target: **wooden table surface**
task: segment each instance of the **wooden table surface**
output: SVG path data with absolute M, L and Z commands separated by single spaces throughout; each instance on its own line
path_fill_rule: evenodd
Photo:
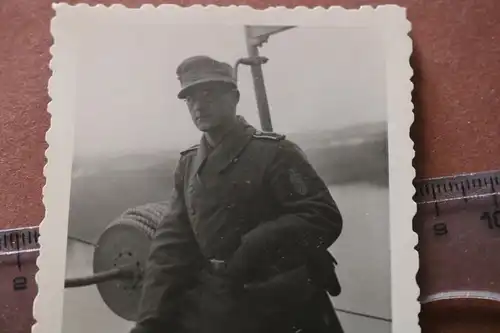
M 366 5 L 392 3 L 407 7 L 409 19 L 413 24 L 411 35 L 414 42 L 414 51 L 411 61 L 414 71 L 414 88 L 415 119 L 412 134 L 416 150 L 415 164 L 418 178 L 500 169 L 500 141 L 498 136 L 500 107 L 500 0 L 405 0 L 384 1 L 340 0 L 280 0 L 266 1 L 260 0 L 238 1 L 221 0 L 217 1 L 182 1 L 177 4 L 188 5 L 197 3 L 226 5 L 244 4 L 259 8 L 278 5 L 292 6 L 297 5 L 311 6 L 340 5 L 351 8 Z M 44 216 L 41 194 L 45 180 L 43 174 L 46 130 L 51 126 L 46 108 L 49 101 L 47 83 L 51 73 L 48 66 L 50 58 L 49 48 L 52 42 L 49 28 L 50 20 L 54 13 L 49 0 L 3 0 L 0 4 L 0 204 L 1 214 L 0 229 L 16 227 L 38 225 Z M 423 332 L 500 332 L 500 326 L 486 310 L 483 316 L 471 318 L 461 314 L 461 322 L 456 319 L 440 320 L 438 324 L 425 325 Z M 3 308 L 0 318 L 0 329 L 9 326 L 8 333 L 29 333 L 32 322 L 27 315 L 20 321 L 21 313 L 31 313 L 32 300 L 37 288 L 28 288 L 25 294 Z M 120 3 L 133 7 L 140 5 L 140 1 L 127 0 Z M 4 299 L 6 288 L 0 285 L 0 296 Z M 88 1 L 92 3 L 112 4 L 111 1 Z M 34 260 L 32 267 L 25 268 L 33 275 L 35 269 Z M 18 269 L 14 264 L 8 274 L 12 274 Z M 486 309 L 485 304 L 476 304 L 475 308 Z M 2 267 L 2 275 L 7 274 L 7 268 Z M 162 1 L 152 1 L 158 5 Z

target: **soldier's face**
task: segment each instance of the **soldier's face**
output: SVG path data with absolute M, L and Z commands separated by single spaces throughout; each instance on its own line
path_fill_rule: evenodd
M 193 89 L 186 98 L 187 105 L 194 123 L 199 130 L 204 132 L 217 129 L 222 127 L 226 124 L 232 124 L 236 115 L 236 106 L 238 102 L 239 96 L 238 92 L 231 86 L 220 84 L 210 84 L 208 85 L 201 85 Z

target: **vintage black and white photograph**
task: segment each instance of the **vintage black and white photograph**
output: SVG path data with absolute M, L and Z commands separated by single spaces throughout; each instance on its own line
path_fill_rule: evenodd
M 418 263 L 411 223 L 414 212 L 412 200 L 413 146 L 408 134 L 412 120 L 409 24 L 403 8 L 392 6 L 347 10 L 340 8 L 308 10 L 256 10 L 245 7 L 144 7 L 140 9 L 58 5 L 53 23 L 52 77 L 50 86 L 52 125 L 48 138 L 45 199 L 48 213 L 41 227 L 42 252 L 38 264 L 39 293 L 35 306 L 36 332 L 179 333 L 381 333 L 418 332 L 418 290 L 414 279 Z

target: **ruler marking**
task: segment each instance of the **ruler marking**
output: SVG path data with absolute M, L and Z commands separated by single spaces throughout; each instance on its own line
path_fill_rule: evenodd
M 2 236 L 3 242 L 4 243 L 0 242 L 0 254 L 11 253 L 15 253 L 24 250 L 39 246 L 38 241 L 38 236 L 39 234 L 38 227 L 35 228 L 31 227 L 27 228 L 13 229 L 0 231 L 3 235 Z
M 24 233 L 22 234 L 23 246 L 26 246 L 28 241 L 26 234 L 27 233 Z
M 465 190 L 464 185 L 462 180 L 461 185 L 461 187 L 463 199 L 465 202 L 466 204 L 468 201 L 467 196 Z
M 440 214 L 438 203 L 436 196 L 435 189 L 434 190 L 434 185 L 432 184 L 431 186 L 433 198 L 435 202 L 434 203 L 434 207 L 436 216 L 439 216 Z
M 15 233 L 16 243 L 16 247 L 17 253 L 16 257 L 18 270 L 21 271 L 21 255 L 19 251 L 20 251 L 19 237 L 19 233 Z
M 492 176 L 491 178 L 490 176 L 490 185 L 493 196 L 493 201 L 496 208 L 498 208 L 499 204 L 498 203 L 498 198 L 496 194 L 495 196 L 496 191 Z
M 493 197 L 490 199 L 500 206 L 500 198 L 498 198 L 500 186 L 494 186 L 496 190 L 490 190 L 490 186 L 500 180 L 499 171 L 481 173 L 477 174 L 466 174 L 447 177 L 421 179 L 414 182 L 416 191 L 413 197 L 417 204 L 432 204 L 445 202 L 458 199 L 462 200 L 466 203 L 473 199 L 478 199 L 483 198 L 487 192 L 486 196 L 493 195 L 497 195 L 497 198 Z M 442 214 L 442 209 L 439 204 L 439 214 Z

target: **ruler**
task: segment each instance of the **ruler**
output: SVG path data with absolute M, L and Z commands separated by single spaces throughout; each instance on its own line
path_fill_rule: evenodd
M 37 270 L 36 263 L 39 248 L 38 237 L 39 239 L 38 227 L 27 227 L 14 229 L 0 230 L 0 295 L 1 299 L 0 306 L 0 332 L 19 333 L 24 333 L 31 332 L 31 327 L 34 323 L 32 315 L 32 306 L 37 293 L 37 287 L 35 281 L 35 275 Z
M 416 278 L 420 288 L 420 302 L 423 307 L 420 315 L 422 331 L 439 332 L 500 332 L 500 322 L 493 318 L 500 318 L 500 232 L 500 171 L 495 171 L 421 180 L 415 181 L 415 194 L 414 199 L 419 205 L 413 224 L 414 231 L 419 235 L 418 249 L 420 260 L 420 268 Z
M 38 227 L 28 227 L 24 228 L 20 228 L 3 230 L 0 231 L 0 262 L 3 268 L 14 265 L 20 273 L 12 279 L 12 285 L 13 291 L 24 290 L 27 288 L 28 278 L 22 274 L 23 263 L 26 263 L 26 259 L 34 260 L 39 249 L 39 245 L 38 240 L 39 236 Z
M 467 326 L 478 313 L 482 313 L 482 324 L 484 329 L 484 314 L 489 313 L 493 316 L 500 317 L 500 218 L 500 170 L 481 173 L 464 174 L 446 177 L 416 180 L 414 200 L 418 205 L 418 211 L 413 222 L 413 230 L 419 235 L 419 244 L 414 248 L 420 252 L 420 269 L 416 278 L 421 290 L 419 300 L 422 305 L 421 322 L 423 332 L 491 332 Z M 0 310 L 0 332 L 5 327 L 20 327 L 20 322 L 25 323 L 25 328 L 18 333 L 29 332 L 32 324 L 32 303 L 37 291 L 34 276 L 36 269 L 35 262 L 39 248 L 38 239 L 38 227 L 0 230 L 0 292 L 5 304 L 2 310 L 9 313 L 3 314 Z M 450 330 L 451 318 L 457 323 L 457 316 L 461 316 L 459 328 Z M 500 332 L 499 325 L 492 332 Z

